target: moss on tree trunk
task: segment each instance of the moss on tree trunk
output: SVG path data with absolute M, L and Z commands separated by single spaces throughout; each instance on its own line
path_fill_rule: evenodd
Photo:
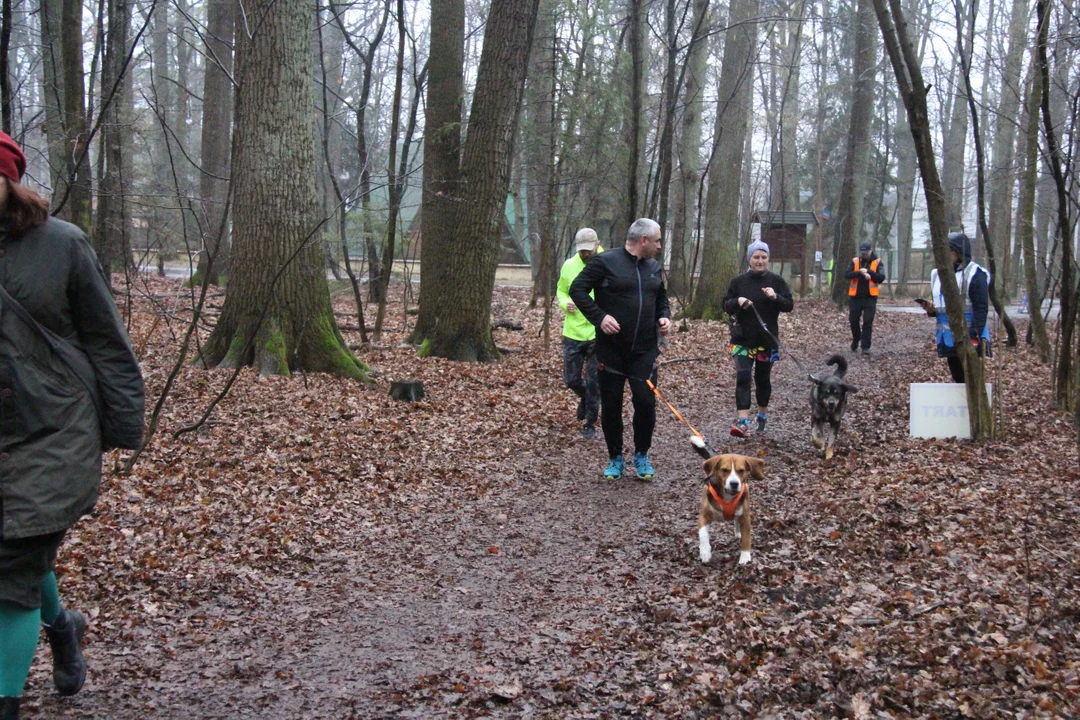
M 219 321 L 204 350 L 205 363 L 224 366 L 251 365 L 264 374 L 290 375 L 294 371 L 325 372 L 365 380 L 367 367 L 349 352 L 334 319 L 319 240 L 321 222 L 315 185 L 314 129 L 310 119 L 311 75 L 309 71 L 312 13 L 301 0 L 260 0 L 251 11 L 260 19 L 259 31 L 251 37 L 237 33 L 237 98 L 233 176 L 241 179 L 234 189 L 232 261 L 224 306 Z
M 418 324 L 413 336 L 414 343 L 428 341 L 427 352 L 436 356 L 463 361 L 491 361 L 500 357 L 491 334 L 490 312 L 510 178 L 510 169 L 529 53 L 539 0 L 494 0 L 489 15 L 458 182 L 446 182 L 446 176 L 455 176 L 450 166 L 436 179 L 443 188 L 444 199 L 424 197 L 424 239 L 421 262 L 422 281 Z M 444 94 L 434 95 L 434 87 L 429 92 L 429 120 L 438 107 L 453 106 L 453 99 Z M 448 30 L 433 22 L 433 43 Z M 444 93 L 456 80 L 456 76 L 445 79 Z M 437 126 L 446 132 L 454 126 L 445 122 Z M 449 165 L 452 159 L 449 155 L 441 159 Z M 425 186 L 429 177 L 425 167 Z M 436 226 L 434 219 L 444 220 Z

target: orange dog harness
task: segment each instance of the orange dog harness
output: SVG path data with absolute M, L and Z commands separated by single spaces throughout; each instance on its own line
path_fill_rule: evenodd
M 730 520 L 734 519 L 737 508 L 746 491 L 745 484 L 741 489 L 737 496 L 729 503 L 724 501 L 721 496 L 717 494 L 710 482 L 707 487 L 712 498 L 721 509 L 725 519 Z

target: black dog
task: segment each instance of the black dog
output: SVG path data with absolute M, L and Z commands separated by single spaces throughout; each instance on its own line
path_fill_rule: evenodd
M 836 365 L 836 373 L 820 379 L 811 375 L 813 386 L 810 393 L 812 421 L 812 444 L 819 449 L 823 449 L 827 460 L 833 456 L 833 449 L 846 408 L 847 394 L 857 392 L 857 388 L 841 381 L 848 369 L 847 361 L 842 355 L 834 354 L 827 359 L 826 365 Z

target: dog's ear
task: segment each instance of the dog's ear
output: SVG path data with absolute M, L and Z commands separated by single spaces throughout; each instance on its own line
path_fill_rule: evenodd
M 841 387 L 846 391 L 852 393 L 857 393 L 859 390 L 855 387 L 846 383 L 841 383 Z
M 747 458 L 752 477 L 758 480 L 763 480 L 765 476 L 764 472 L 765 468 L 764 460 L 757 458 Z
M 714 474 L 716 466 L 720 463 L 721 456 L 717 455 L 710 458 L 703 463 L 703 469 L 707 477 L 710 477 Z

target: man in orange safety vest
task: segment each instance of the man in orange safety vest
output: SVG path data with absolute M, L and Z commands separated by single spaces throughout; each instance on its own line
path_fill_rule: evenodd
M 869 355 L 872 341 L 872 331 L 880 285 L 886 278 L 883 264 L 873 251 L 871 243 L 865 242 L 860 245 L 860 254 L 849 263 L 845 278 L 850 281 L 848 294 L 849 308 L 849 320 L 852 334 L 851 351 L 856 351 L 861 346 L 863 355 Z

